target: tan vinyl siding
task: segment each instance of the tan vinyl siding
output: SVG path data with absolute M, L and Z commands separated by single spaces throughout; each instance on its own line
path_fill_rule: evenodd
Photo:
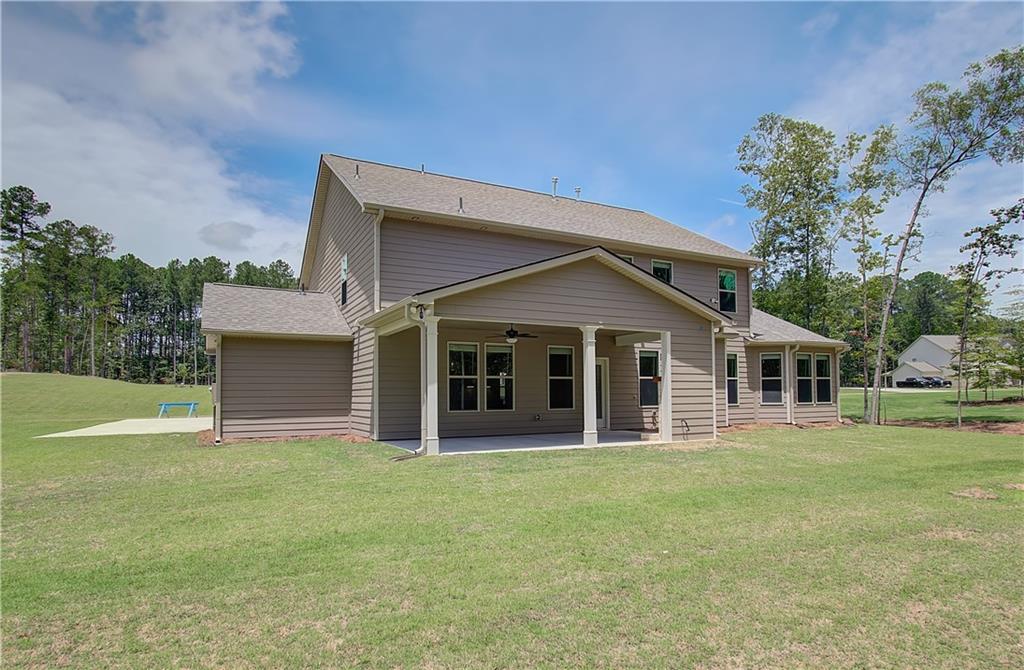
M 219 352 L 222 377 L 220 381 L 223 438 L 258 437 L 331 433 L 343 434 L 349 431 L 351 383 L 351 345 L 347 343 L 295 340 L 224 337 Z
M 378 338 L 378 380 L 380 391 L 378 395 L 378 439 L 419 439 L 421 432 L 421 392 L 420 381 L 421 365 L 420 361 L 421 331 L 420 327 L 413 327 L 392 335 Z
M 381 225 L 381 301 L 384 306 L 416 293 L 592 246 L 587 243 L 577 243 L 521 236 L 482 230 L 385 218 Z M 657 257 L 673 262 L 673 283 L 709 306 L 718 296 L 718 268 L 737 270 L 737 313 L 733 316 L 737 327 L 744 328 L 749 324 L 749 278 L 745 267 L 694 261 L 665 253 Z M 650 272 L 652 256 L 624 250 L 610 249 L 614 252 L 633 256 L 635 265 Z
M 342 257 L 347 255 L 349 264 L 348 301 L 341 309 L 348 322 L 354 325 L 374 311 L 374 216 L 363 212 L 359 204 L 337 177 L 332 175 L 328 182 L 321 226 L 310 276 L 310 289 L 331 293 L 340 306 L 341 292 L 340 276 Z M 354 333 L 351 430 L 354 434 L 369 436 L 372 430 L 373 378 L 373 333 L 366 328 L 356 327 Z
M 679 437 L 683 436 L 682 419 L 689 424 L 691 438 L 711 437 L 712 402 L 710 344 L 710 322 L 656 294 L 621 274 L 596 261 L 589 259 L 442 299 L 436 303 L 435 312 L 443 318 L 448 317 L 561 325 L 600 324 L 607 328 L 669 330 L 672 334 L 673 395 L 674 429 Z
M 816 349 L 801 347 L 798 353 L 815 355 L 820 354 L 828 354 L 830 358 L 830 365 L 832 384 L 832 402 L 809 405 L 796 403 L 794 398 L 794 422 L 801 423 L 835 422 L 837 418 L 836 401 L 838 390 L 837 362 L 833 350 L 825 349 Z M 796 367 L 795 359 L 796 355 L 794 352 L 792 368 L 795 374 Z

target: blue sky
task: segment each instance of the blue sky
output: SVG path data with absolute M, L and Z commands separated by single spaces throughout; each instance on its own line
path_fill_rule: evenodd
M 150 262 L 214 253 L 231 260 L 283 258 L 298 265 L 319 152 L 334 152 L 544 191 L 557 174 L 563 193 L 581 185 L 585 198 L 641 208 L 745 250 L 753 213 L 741 206 L 734 148 L 760 114 L 773 111 L 821 122 L 839 134 L 905 120 L 913 89 L 929 80 L 955 81 L 968 63 L 1021 41 L 1024 13 L 1020 4 L 416 4 L 311 3 L 276 5 L 204 4 L 8 4 L 3 4 L 3 184 L 26 183 L 54 205 L 54 214 L 114 231 L 120 252 L 134 252 Z M 988 208 L 1008 204 L 1024 190 L 1020 166 L 971 165 L 931 206 L 923 259 L 909 268 L 945 271 L 955 259 L 961 231 L 986 219 Z M 881 219 L 892 230 L 905 218 L 908 205 L 898 200 Z

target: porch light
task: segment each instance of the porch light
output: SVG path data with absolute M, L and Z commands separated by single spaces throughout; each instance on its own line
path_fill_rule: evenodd
M 506 337 L 505 341 L 509 344 L 513 345 L 517 343 L 518 339 L 517 337 Z

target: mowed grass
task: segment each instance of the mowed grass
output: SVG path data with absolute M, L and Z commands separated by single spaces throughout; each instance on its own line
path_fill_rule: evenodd
M 723 443 L 687 448 L 632 448 L 428 458 L 392 463 L 393 448 L 376 444 L 353 445 L 330 439 L 198 447 L 193 435 L 31 440 L 30 435 L 73 427 L 86 415 L 109 418 L 112 406 L 146 417 L 151 389 L 105 387 L 83 397 L 75 379 L 3 377 L 3 648 L 6 667 L 550 667 L 1022 667 L 1024 623 L 1024 491 L 1004 487 L 1024 483 L 1021 440 L 1010 436 L 908 428 L 768 429 L 731 434 Z M 46 419 L 39 391 L 73 417 Z M 972 487 L 995 499 L 951 496 Z
M 956 389 L 950 390 L 894 391 L 882 391 L 882 414 L 884 419 L 890 421 L 917 421 L 956 422 Z M 983 405 L 963 405 L 963 419 L 970 422 L 1015 422 L 1024 421 L 1024 404 L 991 402 Z M 863 417 L 863 393 L 861 389 L 842 389 L 841 394 L 841 409 L 843 417 L 859 420 Z M 989 400 L 1000 401 L 1005 398 L 1020 398 L 1020 389 L 998 389 L 989 392 Z M 971 402 L 984 400 L 984 392 L 972 389 L 969 395 Z

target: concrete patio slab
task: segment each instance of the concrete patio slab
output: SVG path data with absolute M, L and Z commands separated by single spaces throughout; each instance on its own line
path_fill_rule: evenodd
M 601 431 L 598 436 L 598 444 L 593 446 L 584 446 L 581 433 L 561 433 L 451 438 L 441 438 L 439 447 L 440 455 L 471 454 L 507 452 L 594 448 L 616 446 L 628 446 L 642 444 L 654 444 L 650 441 L 644 441 L 639 431 Z M 388 444 L 410 452 L 415 451 L 420 445 L 420 441 L 414 439 L 384 441 Z
M 94 426 L 39 436 L 36 438 L 101 436 L 182 433 L 195 433 L 212 428 L 212 417 L 193 417 L 189 418 L 166 418 L 128 419 L 100 424 Z

